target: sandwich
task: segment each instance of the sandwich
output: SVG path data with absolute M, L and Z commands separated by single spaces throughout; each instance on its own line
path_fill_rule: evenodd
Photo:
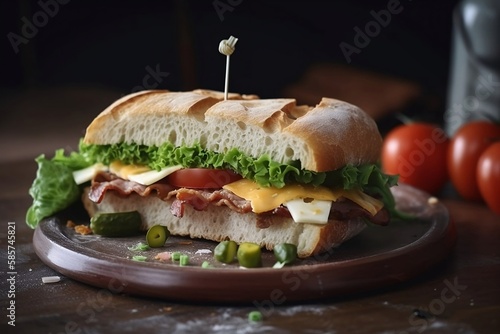
M 297 255 L 302 258 L 313 256 L 335 248 L 362 231 L 368 224 L 387 225 L 390 220 L 399 216 L 390 188 L 397 184 L 397 177 L 383 174 L 377 165 L 383 141 L 374 120 L 361 109 L 349 103 L 325 97 L 315 106 L 297 105 L 296 100 L 289 98 L 261 99 L 253 95 L 230 94 L 225 100 L 223 93 L 209 90 L 178 92 L 163 90 L 149 90 L 126 95 L 113 103 L 96 117 L 87 128 L 77 151 L 67 153 L 58 149 L 52 159 L 39 155 L 37 176 L 30 190 L 33 201 L 26 218 L 28 225 L 35 228 L 40 221 L 81 200 L 90 217 L 100 213 L 139 211 L 144 231 L 155 225 L 167 226 L 171 234 L 217 241 L 229 240 L 256 243 L 269 250 L 282 242 L 297 245 Z

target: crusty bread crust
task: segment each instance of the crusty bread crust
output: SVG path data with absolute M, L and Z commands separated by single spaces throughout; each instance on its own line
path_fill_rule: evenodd
M 102 202 L 97 205 L 88 198 L 88 188 L 86 188 L 82 196 L 84 206 L 91 217 L 98 213 L 121 212 L 137 210 L 141 215 L 145 229 L 157 224 L 167 226 L 172 234 L 216 241 L 233 240 L 238 243 L 251 242 L 259 244 L 271 251 L 275 245 L 282 243 L 292 243 L 297 245 L 298 257 L 303 258 L 319 254 L 337 246 L 356 235 L 364 229 L 366 225 L 362 219 L 355 219 L 348 221 L 340 221 L 332 220 L 324 225 L 296 223 L 290 218 L 275 216 L 271 218 L 271 226 L 267 228 L 258 228 L 256 222 L 258 217 L 253 213 L 241 214 L 226 207 L 211 205 L 205 211 L 198 211 L 187 205 L 182 218 L 175 217 L 170 211 L 171 201 L 163 201 L 154 196 L 142 197 L 136 194 L 132 194 L 126 197 L 121 197 L 112 192 L 107 192 Z
M 356 165 L 377 162 L 382 144 L 382 138 L 379 132 L 375 121 L 359 108 L 346 102 L 328 98 L 323 98 L 319 104 L 308 112 L 306 116 L 297 118 L 291 125 L 284 129 L 284 133 L 299 138 L 307 144 L 310 162 L 307 169 L 318 171 L 327 171 L 334 170 L 348 164 Z
M 320 172 L 334 170 L 349 164 L 375 163 L 379 157 L 382 139 L 374 120 L 359 108 L 343 101 L 325 98 L 315 107 L 297 106 L 295 99 L 258 99 L 254 96 L 230 94 L 230 99 L 224 102 L 222 92 L 203 90 L 189 92 L 148 91 L 131 94 L 115 102 L 94 119 L 87 129 L 84 142 L 90 144 L 111 144 L 123 142 L 158 146 L 168 141 L 176 146 L 200 144 L 208 149 L 223 153 L 235 147 L 249 156 L 259 157 L 267 153 L 273 160 L 283 163 L 299 160 L 303 169 Z

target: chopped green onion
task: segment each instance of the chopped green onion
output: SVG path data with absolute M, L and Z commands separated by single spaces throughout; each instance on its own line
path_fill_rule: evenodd
M 281 262 L 280 261 L 276 262 L 273 266 L 273 268 L 278 269 L 283 268 L 285 266 L 285 262 Z
M 204 261 L 201 266 L 203 268 L 212 268 L 212 266 L 208 261 Z
M 276 260 L 285 264 L 287 264 L 291 263 L 295 261 L 297 257 L 297 246 L 293 244 L 287 243 L 283 243 L 276 245 L 273 250 Z
M 133 256 L 132 259 L 134 261 L 142 262 L 146 261 L 147 257 L 146 256 L 136 255 L 137 256 Z
M 139 242 L 135 245 L 127 248 L 131 251 L 145 251 L 150 249 L 149 245 L 146 244 L 141 242 Z
M 259 322 L 263 320 L 263 316 L 261 312 L 259 311 L 251 311 L 248 315 L 248 320 L 252 322 Z
M 179 261 L 180 259 L 181 253 L 179 252 L 173 252 L 171 256 L 173 262 Z
M 187 266 L 189 263 L 189 256 L 184 254 L 182 254 L 180 255 L 179 264 L 181 266 Z

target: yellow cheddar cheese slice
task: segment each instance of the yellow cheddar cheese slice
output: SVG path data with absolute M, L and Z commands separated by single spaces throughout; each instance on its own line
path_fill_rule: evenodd
M 110 164 L 109 168 L 111 172 L 115 174 L 124 179 L 128 179 L 130 175 L 139 174 L 150 171 L 151 169 L 147 166 L 142 165 L 126 164 L 121 163 L 123 162 L 118 161 L 114 161 Z
M 308 185 L 295 184 L 287 185 L 282 188 L 266 187 L 262 187 L 253 181 L 246 179 L 242 179 L 226 185 L 223 188 L 232 192 L 238 196 L 250 201 L 254 213 L 261 213 L 270 211 L 291 200 L 301 198 L 309 198 L 319 200 L 336 201 L 341 197 L 345 197 L 356 203 L 374 215 L 384 206 L 381 201 L 370 196 L 357 189 L 350 190 L 338 189 L 330 189 L 322 186 L 316 187 Z

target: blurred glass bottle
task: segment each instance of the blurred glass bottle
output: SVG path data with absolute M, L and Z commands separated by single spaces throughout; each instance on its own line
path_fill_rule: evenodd
M 451 62 L 447 109 L 445 113 L 445 126 L 447 134 L 451 136 L 462 124 L 474 120 L 488 120 L 500 122 L 500 0 L 462 0 L 457 5 L 453 14 L 453 28 Z

